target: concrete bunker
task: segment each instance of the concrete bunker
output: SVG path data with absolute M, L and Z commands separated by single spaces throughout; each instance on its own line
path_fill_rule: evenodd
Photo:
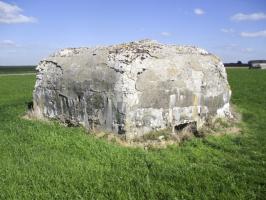
M 230 116 L 229 104 L 231 92 L 228 83 L 225 69 L 219 58 L 202 49 L 190 46 L 164 45 L 152 40 L 143 40 L 105 47 L 87 48 L 71 48 L 62 50 L 41 61 L 37 68 L 38 72 L 33 97 L 33 115 L 38 118 L 53 118 L 71 124 L 81 124 L 89 130 L 102 130 L 124 135 L 129 139 L 141 136 L 151 131 L 171 128 L 174 132 L 189 126 L 194 131 L 201 126 L 210 118 Z

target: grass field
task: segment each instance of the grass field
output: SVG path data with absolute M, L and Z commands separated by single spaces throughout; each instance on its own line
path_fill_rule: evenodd
M 228 69 L 229 81 L 233 92 L 232 101 L 242 113 L 244 126 L 243 132 L 237 135 L 209 136 L 203 139 L 196 138 L 186 142 L 179 146 L 171 146 L 166 149 L 145 151 L 141 149 L 131 149 L 108 143 L 102 139 L 97 139 L 90 135 L 85 133 L 82 128 L 65 128 L 54 122 L 50 123 L 29 121 L 20 118 L 25 114 L 27 102 L 32 100 L 32 92 L 35 79 L 34 75 L 20 76 L 0 76 L 0 199 L 151 199 L 249 199 L 265 199 L 266 193 L 266 71 L 258 70 L 234 69 Z

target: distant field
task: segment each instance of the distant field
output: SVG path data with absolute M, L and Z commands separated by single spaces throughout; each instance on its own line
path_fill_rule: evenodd
M 243 131 L 237 135 L 211 136 L 202 139 L 196 138 L 186 142 L 179 146 L 170 146 L 166 149 L 145 151 L 141 149 L 132 149 L 109 143 L 102 139 L 97 139 L 87 133 L 81 128 L 70 128 L 64 127 L 55 122 L 41 122 L 24 120 L 20 118 L 25 114 L 27 103 L 32 100 L 32 92 L 36 76 L 31 75 L 21 76 L 0 76 L 0 199 L 151 199 L 225 199 L 240 200 L 265 199 L 266 191 L 266 71 L 258 70 L 249 70 L 227 69 L 229 80 L 233 92 L 232 101 L 242 113 L 243 119 Z
M 35 71 L 36 66 L 0 66 L 0 74 L 11 74 L 26 73 L 36 73 L 36 69 Z
M 246 66 L 226 66 L 226 69 L 247 69 L 250 67 Z
M 36 66 L 0 66 L 0 74 L 15 74 L 24 73 L 22 74 L 27 73 L 36 73 Z M 227 70 L 229 68 L 241 69 L 245 69 L 249 67 L 247 66 L 226 66 Z

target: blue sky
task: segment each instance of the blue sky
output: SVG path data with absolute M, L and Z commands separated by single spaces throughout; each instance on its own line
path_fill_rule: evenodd
M 266 0 L 223 0 L 219 1 L 211 0 L 92 0 L 6 0 L 0 0 L 0 65 L 19 65 L 36 64 L 42 59 L 58 49 L 69 47 L 92 46 L 113 44 L 148 38 L 157 40 L 163 43 L 199 46 L 217 55 L 225 62 L 245 61 L 252 59 L 266 59 Z

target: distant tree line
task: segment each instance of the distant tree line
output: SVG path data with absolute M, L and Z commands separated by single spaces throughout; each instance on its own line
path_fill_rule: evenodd
M 242 61 L 238 61 L 235 63 L 224 63 L 224 66 L 227 67 L 249 67 L 249 64 L 247 63 L 242 63 Z
M 1 66 L 0 64 L 0 69 L 11 68 L 21 68 L 34 69 L 38 66 L 35 65 L 9 65 L 3 66 L 5 65 Z

